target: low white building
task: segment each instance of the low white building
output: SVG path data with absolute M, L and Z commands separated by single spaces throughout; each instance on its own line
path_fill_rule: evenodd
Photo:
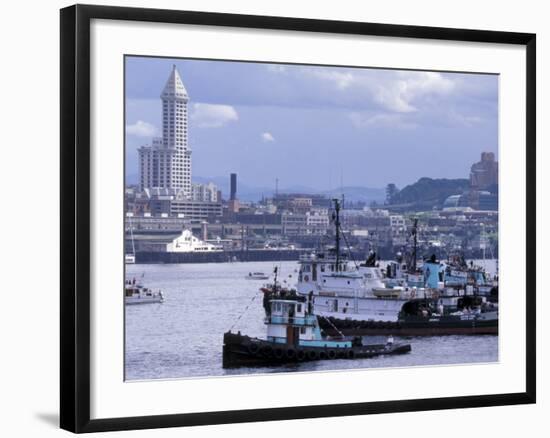
M 390 225 L 392 229 L 404 229 L 406 225 L 405 220 L 405 218 L 401 215 L 390 215 Z
M 330 221 L 327 209 L 312 209 L 310 212 L 306 213 L 306 226 L 323 227 L 328 229 Z

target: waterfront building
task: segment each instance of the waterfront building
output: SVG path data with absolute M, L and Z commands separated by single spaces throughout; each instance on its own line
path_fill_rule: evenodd
M 231 213 L 239 213 L 240 209 L 240 204 L 239 200 L 235 199 L 231 199 L 233 200 L 229 200 L 227 204 L 228 212 Z
M 191 220 L 207 220 L 212 217 L 222 216 L 222 204 L 218 202 L 210 202 L 196 201 L 185 199 L 175 199 L 170 202 L 170 209 L 169 214 L 172 216 L 181 216 Z
M 170 189 L 166 188 L 157 188 L 149 188 L 145 189 L 144 194 L 148 200 L 149 208 L 149 212 L 154 215 L 168 214 L 170 210 L 170 206 L 171 202 L 175 195 L 175 190 Z
M 186 196 L 191 196 L 191 150 L 188 143 L 188 111 L 187 106 L 189 98 L 175 64 L 160 96 L 162 103 L 162 137 L 153 139 L 151 145 L 139 148 L 140 189 L 160 188 L 181 191 Z
M 476 210 L 480 210 L 484 211 L 491 210 L 498 211 L 498 195 L 485 191 L 472 190 L 463 194 L 450 196 L 443 202 L 443 210 L 447 210 L 462 207 L 470 207 Z
M 304 214 L 310 211 L 313 205 L 313 201 L 312 198 L 306 197 L 295 197 L 289 201 L 289 209 L 295 213 L 300 214 Z
M 289 212 L 285 212 L 281 217 L 281 221 L 283 229 L 283 235 L 290 235 L 303 234 L 306 228 L 306 214 L 294 214 Z
M 221 202 L 221 200 L 218 196 L 220 193 L 217 186 L 211 182 L 207 184 L 195 183 L 191 184 L 191 194 L 190 198 L 194 201 L 211 202 Z
M 315 209 L 306 213 L 306 226 L 309 233 L 314 234 L 325 234 L 330 225 L 330 221 L 327 209 Z
M 498 185 L 498 162 L 496 162 L 494 153 L 490 152 L 482 152 L 481 157 L 481 161 L 476 163 L 471 166 L 470 179 L 470 185 L 473 190 L 481 190 L 488 189 L 494 186 Z
M 146 194 L 135 189 L 135 188 L 130 187 L 125 189 L 125 211 L 134 214 L 142 214 L 150 211 L 149 199 Z
M 125 225 L 125 231 L 129 232 L 131 227 L 134 233 L 152 233 L 156 232 L 163 233 L 169 232 L 173 233 L 177 233 L 181 231 L 183 227 L 189 223 L 189 219 L 182 217 L 184 216 L 169 217 L 165 217 L 161 215 L 156 216 L 149 214 L 134 215 L 134 214 L 127 211 Z
M 303 194 L 281 193 L 277 193 L 272 199 L 272 204 L 276 206 L 280 210 L 291 210 L 303 208 L 305 211 L 309 207 L 319 207 L 328 208 L 330 205 L 330 199 L 323 195 L 315 194 Z
M 393 231 L 399 231 L 404 229 L 406 225 L 405 220 L 405 218 L 401 215 L 391 215 L 390 218 L 390 227 L 391 227 Z

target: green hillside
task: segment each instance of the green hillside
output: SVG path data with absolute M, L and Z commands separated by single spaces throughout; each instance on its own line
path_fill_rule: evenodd
M 400 204 L 411 204 L 426 207 L 440 207 L 448 196 L 461 194 L 469 188 L 469 179 L 434 179 L 423 177 L 413 184 L 405 187 L 392 196 L 391 201 L 391 205 Z

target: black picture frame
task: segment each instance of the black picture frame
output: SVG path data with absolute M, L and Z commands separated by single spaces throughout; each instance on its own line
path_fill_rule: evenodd
M 61 294 L 60 403 L 60 427 L 75 433 L 215 424 L 403 412 L 536 403 L 536 237 L 535 232 L 536 200 L 536 34 L 504 32 L 309 19 L 226 14 L 218 13 L 81 5 L 74 5 L 61 10 L 60 30 L 61 148 Z M 94 19 L 120 20 L 298 31 L 427 39 L 520 45 L 526 47 L 526 161 L 527 165 L 526 288 L 526 391 L 515 393 L 358 403 L 194 413 L 118 418 L 90 419 L 90 160 L 90 22 Z

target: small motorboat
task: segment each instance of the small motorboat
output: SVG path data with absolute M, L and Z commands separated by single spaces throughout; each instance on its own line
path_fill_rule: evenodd
M 125 287 L 125 304 L 138 304 L 157 303 L 161 303 L 165 300 L 163 294 L 160 290 L 158 291 L 154 291 L 146 287 L 145 287 L 135 279 L 130 280 L 126 280 Z
M 125 264 L 135 264 L 135 254 L 128 253 L 126 254 L 125 255 Z
M 248 276 L 245 277 L 246 279 L 251 280 L 265 280 L 269 279 L 269 275 L 266 274 L 262 272 L 249 272 Z

